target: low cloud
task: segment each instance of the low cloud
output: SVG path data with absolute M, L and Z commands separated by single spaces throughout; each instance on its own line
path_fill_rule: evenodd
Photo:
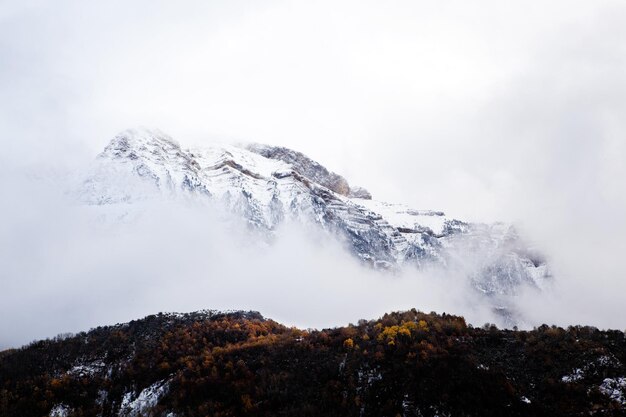
M 5 184 L 9 197 L 0 209 L 9 222 L 3 222 L 0 237 L 3 290 L 0 294 L 0 346 L 14 346 L 62 332 L 75 332 L 95 326 L 130 320 L 161 311 L 191 311 L 201 309 L 253 309 L 289 325 L 320 328 L 342 325 L 364 318 L 374 318 L 389 311 L 415 307 L 423 310 L 464 314 L 476 324 L 495 320 L 487 306 L 474 299 L 473 293 L 460 277 L 413 270 L 393 274 L 366 267 L 347 251 L 336 238 L 316 227 L 286 222 L 277 231 L 269 244 L 242 222 L 216 207 L 171 201 L 155 201 L 134 205 L 128 209 L 142 211 L 139 215 L 116 219 L 121 211 L 105 206 L 81 206 L 59 193 L 58 184 L 15 177 Z
M 65 172 L 69 170 L 46 170 L 38 166 L 39 176 L 26 175 L 24 168 L 1 169 L 0 182 L 5 196 L 0 205 L 3 220 L 0 224 L 0 283 L 0 347 L 18 346 L 32 340 L 130 320 L 163 311 L 189 312 L 201 309 L 256 310 L 285 324 L 308 328 L 332 327 L 380 316 L 386 312 L 411 308 L 462 315 L 475 326 L 491 321 L 502 325 L 501 318 L 493 312 L 490 301 L 469 286 L 467 271 L 409 268 L 395 272 L 373 270 L 356 259 L 336 237 L 313 226 L 285 221 L 269 240 L 248 227 L 244 222 L 216 206 L 185 201 L 149 200 L 126 206 L 90 206 L 78 204 L 68 189 L 76 185 L 71 176 L 44 175 L 40 172 Z M 612 245 L 617 244 L 617 238 L 590 243 L 587 236 L 596 236 L 582 228 L 579 236 L 553 236 L 563 247 L 556 253 L 547 253 L 556 277 L 554 285 L 541 292 L 529 288 L 511 300 L 523 322 L 521 327 L 532 327 L 543 323 L 582 324 L 619 328 L 622 324 L 624 283 L 612 281 L 616 260 L 612 258 Z M 590 244 L 595 258 L 587 259 Z M 606 257 L 598 257 L 604 248 Z

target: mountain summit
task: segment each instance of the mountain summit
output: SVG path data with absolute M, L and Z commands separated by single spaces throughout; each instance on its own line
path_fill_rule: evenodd
M 118 134 L 96 159 L 89 173 L 79 187 L 78 197 L 82 204 L 125 207 L 144 200 L 166 198 L 190 198 L 194 200 L 222 202 L 231 211 L 241 216 L 255 229 L 270 234 L 286 219 L 312 224 L 343 240 L 354 255 L 376 268 L 393 269 L 403 266 L 429 267 L 433 266 L 463 271 L 476 290 L 492 297 L 515 295 L 523 284 L 541 289 L 550 279 L 549 269 L 542 256 L 522 241 L 512 226 L 500 223 L 488 224 L 471 223 L 447 217 L 442 211 L 416 210 L 402 205 L 376 201 L 365 188 L 350 185 L 346 179 L 299 152 L 285 148 L 259 144 L 245 145 L 211 145 L 201 148 L 185 149 L 170 137 L 156 130 L 134 129 Z

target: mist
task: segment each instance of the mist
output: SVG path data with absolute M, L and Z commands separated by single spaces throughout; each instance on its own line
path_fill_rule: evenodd
M 296 225 L 286 225 L 273 244 L 262 250 L 246 246 L 246 230 L 235 221 L 187 207 L 149 207 L 138 222 L 116 227 L 94 226 L 93 214 L 64 196 L 74 172 L 87 165 L 117 132 L 133 126 L 157 127 L 187 146 L 217 141 L 252 141 L 286 146 L 302 152 L 372 192 L 375 199 L 442 211 L 466 221 L 512 221 L 528 241 L 546 255 L 556 279 L 550 292 L 526 291 L 515 301 L 532 326 L 543 323 L 589 324 L 604 328 L 626 328 L 626 264 L 620 259 L 626 250 L 626 45 L 626 7 L 621 1 L 558 1 L 544 3 L 486 1 L 479 6 L 462 1 L 381 3 L 364 1 L 307 2 L 148 2 L 8 1 L 0 4 L 0 322 L 1 346 L 14 346 L 37 338 L 135 318 L 158 311 L 206 308 L 252 308 L 278 320 L 306 327 L 341 324 L 406 307 L 466 314 L 476 325 L 492 320 L 461 287 L 440 284 L 458 278 L 411 271 L 389 277 L 361 267 L 336 243 Z
M 15 346 L 61 333 L 85 330 L 96 326 L 128 321 L 159 312 L 186 312 L 204 309 L 233 310 L 255 310 L 282 323 L 307 328 L 325 328 L 354 323 L 363 318 L 375 318 L 387 312 L 417 307 L 424 311 L 457 312 L 476 323 L 496 321 L 495 316 L 461 275 L 413 269 L 399 272 L 378 271 L 364 265 L 332 234 L 312 225 L 284 222 L 269 242 L 247 226 L 243 220 L 228 213 L 217 204 L 198 204 L 184 200 L 153 200 L 129 206 L 130 215 L 121 220 L 116 218 L 117 213 L 106 206 L 80 206 L 58 184 L 22 176 L 1 184 L 8 195 L 1 207 L 3 214 L 12 220 L 4 223 L 0 235 L 3 290 L 0 294 L 0 346 Z

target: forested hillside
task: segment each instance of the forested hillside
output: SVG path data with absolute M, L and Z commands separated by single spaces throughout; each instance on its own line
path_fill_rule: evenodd
M 308 331 L 287 327 L 253 312 L 218 313 L 209 311 L 187 314 L 159 314 L 125 324 L 94 329 L 86 333 L 61 336 L 0 354 L 0 415 L 4 417 L 53 416 L 248 416 L 529 416 L 626 415 L 626 341 L 623 331 L 600 331 L 591 327 L 563 328 L 543 326 L 532 331 L 500 330 L 491 325 L 473 329 L 459 316 L 410 311 L 387 314 L 379 319 L 333 329 Z

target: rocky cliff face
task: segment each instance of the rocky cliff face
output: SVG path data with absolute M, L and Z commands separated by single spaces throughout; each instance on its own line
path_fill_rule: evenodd
M 294 170 L 310 180 L 340 195 L 349 196 L 351 189 L 346 179 L 339 175 L 329 171 L 317 162 L 312 160 L 303 154 L 283 147 L 276 147 L 259 144 L 253 144 L 246 147 L 250 151 L 258 154 L 266 158 L 275 160 L 282 161 L 292 166 Z
M 321 227 L 343 241 L 357 257 L 377 268 L 393 269 L 402 266 L 438 266 L 463 272 L 472 283 L 476 290 L 491 296 L 514 295 L 523 284 L 541 288 L 551 277 L 543 258 L 519 238 L 514 228 L 504 224 L 473 224 L 449 218 L 441 211 L 415 210 L 401 205 L 375 201 L 365 189 L 350 186 L 347 180 L 300 153 L 289 149 L 262 145 L 235 146 L 227 145 L 208 146 L 201 149 L 184 149 L 170 137 L 158 131 L 128 130 L 116 136 L 100 155 L 78 191 L 78 199 L 85 204 L 107 206 L 129 206 L 142 200 L 160 198 L 189 198 L 200 201 L 220 201 L 231 211 L 242 215 L 253 228 L 269 234 L 282 222 L 289 219 Z

